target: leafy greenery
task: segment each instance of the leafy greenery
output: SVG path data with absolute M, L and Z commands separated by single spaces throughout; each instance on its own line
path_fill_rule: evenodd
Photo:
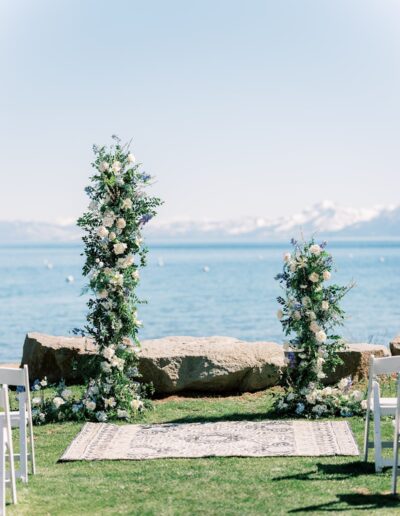
M 277 410 L 293 414 L 317 417 L 332 415 L 348 416 L 361 411 L 362 394 L 358 391 L 350 392 L 351 379 L 343 379 L 336 388 L 324 387 L 322 382 L 328 371 L 334 371 L 337 365 L 341 363 L 338 352 L 344 348 L 344 340 L 336 333 L 335 328 L 343 323 L 344 313 L 340 306 L 340 301 L 350 288 L 333 284 L 327 284 L 331 277 L 333 268 L 333 258 L 326 250 L 326 243 L 318 244 L 313 240 L 301 243 L 292 240 L 294 252 L 285 254 L 283 270 L 276 278 L 280 283 L 284 292 L 277 300 L 281 306 L 277 315 L 281 322 L 285 335 L 290 339 L 283 345 L 287 353 L 286 390 L 284 396 L 278 397 L 276 404 Z
M 93 295 L 88 302 L 87 324 L 81 334 L 92 338 L 98 347 L 98 353 L 94 359 L 95 363 L 92 370 L 97 372 L 90 381 L 82 399 L 76 399 L 62 383 L 59 387 L 57 394 L 52 400 L 36 399 L 34 414 L 36 423 L 68 419 L 105 421 L 111 419 L 131 419 L 144 409 L 148 388 L 141 383 L 136 352 L 139 348 L 138 331 L 142 323 L 137 319 L 137 308 L 140 301 L 135 292 L 140 276 L 139 269 L 146 265 L 147 248 L 143 244 L 141 232 L 143 227 L 156 213 L 156 209 L 161 203 L 159 198 L 147 196 L 145 189 L 152 177 L 141 170 L 127 144 L 121 146 L 119 138 L 113 136 L 115 143 L 110 148 L 93 146 L 95 159 L 91 166 L 96 170 L 86 191 L 90 199 L 89 209 L 78 221 L 78 225 L 86 232 L 83 237 L 85 260 L 83 274 L 89 278 L 88 289 Z M 40 391 L 41 384 L 37 382 L 35 388 Z
M 319 514 L 344 512 L 348 514 L 398 514 L 400 506 L 399 499 L 389 495 L 391 476 L 391 469 L 375 475 L 373 463 L 365 464 L 355 457 L 295 457 L 172 459 L 159 460 L 56 463 L 64 450 L 81 428 L 81 424 L 69 422 L 60 424 L 50 424 L 35 428 L 38 474 L 30 479 L 27 485 L 17 482 L 19 502 L 17 506 L 8 505 L 7 510 L 10 515 L 64 515 L 75 516 L 83 514 L 110 515 L 118 514 L 143 515 L 198 515 L 202 514 L 249 515 Z M 275 389 L 260 393 L 226 397 L 170 398 L 154 402 L 154 410 L 145 412 L 138 417 L 141 423 L 247 420 L 259 421 L 275 416 L 271 410 Z M 362 447 L 363 418 L 354 417 L 348 419 L 360 447 Z M 392 424 L 389 419 L 383 423 L 384 438 L 392 439 Z M 45 390 L 44 395 L 51 398 L 55 393 Z

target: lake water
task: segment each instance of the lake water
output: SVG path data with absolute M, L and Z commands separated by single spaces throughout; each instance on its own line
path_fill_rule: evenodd
M 280 325 L 276 318 L 277 305 L 276 298 L 280 291 L 274 276 L 282 269 L 282 254 L 290 247 L 281 245 L 185 245 L 151 246 L 148 266 L 142 273 L 140 295 L 149 302 L 139 308 L 139 318 L 145 323 L 141 333 L 141 339 L 162 337 L 168 335 L 225 335 L 248 340 L 270 340 L 282 342 L 283 338 Z M 85 282 L 80 273 L 83 261 L 80 245 L 0 247 L 0 362 L 20 360 L 25 335 L 29 330 L 58 335 L 70 335 L 72 328 L 84 326 L 87 297 L 79 295 Z M 338 270 L 333 279 L 341 283 L 347 283 L 354 279 L 357 285 L 342 303 L 349 317 L 341 333 L 344 337 L 353 342 L 370 342 L 388 344 L 391 338 L 400 333 L 400 243 L 336 243 L 329 246 Z M 65 281 L 70 274 L 76 279 L 72 284 Z M 47 262 L 54 266 L 48 269 Z

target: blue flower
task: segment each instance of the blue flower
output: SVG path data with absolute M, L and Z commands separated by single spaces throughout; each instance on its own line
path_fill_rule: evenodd
M 146 214 L 142 216 L 139 221 L 140 222 L 138 223 L 143 225 L 150 221 L 153 217 L 153 215 L 151 214 Z

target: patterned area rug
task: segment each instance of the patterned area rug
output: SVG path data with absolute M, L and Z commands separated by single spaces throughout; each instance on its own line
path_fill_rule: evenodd
M 285 421 L 203 423 L 144 425 L 117 425 L 102 423 L 87 423 L 62 456 L 60 461 L 93 460 L 138 460 L 162 458 L 191 458 L 217 456 L 251 456 L 255 457 L 274 456 L 322 456 L 345 455 L 354 456 L 359 455 L 359 451 L 347 421 Z

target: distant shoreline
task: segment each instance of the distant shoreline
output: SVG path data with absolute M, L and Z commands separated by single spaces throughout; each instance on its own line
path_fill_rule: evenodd
M 269 248 L 285 248 L 290 244 L 289 240 L 283 240 L 266 242 L 254 241 L 206 241 L 174 240 L 154 241 L 147 239 L 147 244 L 150 249 L 155 248 L 171 249 L 188 248 L 219 248 L 223 249 L 228 248 L 252 248 L 256 249 Z M 351 238 L 347 239 L 328 239 L 329 248 L 338 248 L 361 247 L 365 248 L 372 247 L 393 247 L 395 248 L 400 246 L 400 239 L 393 239 L 384 238 L 380 239 L 372 238 Z M 20 242 L 0 243 L 0 249 L 43 248 L 82 248 L 81 241 L 65 242 L 44 242 Z M 316 239 L 323 241 L 323 238 Z

